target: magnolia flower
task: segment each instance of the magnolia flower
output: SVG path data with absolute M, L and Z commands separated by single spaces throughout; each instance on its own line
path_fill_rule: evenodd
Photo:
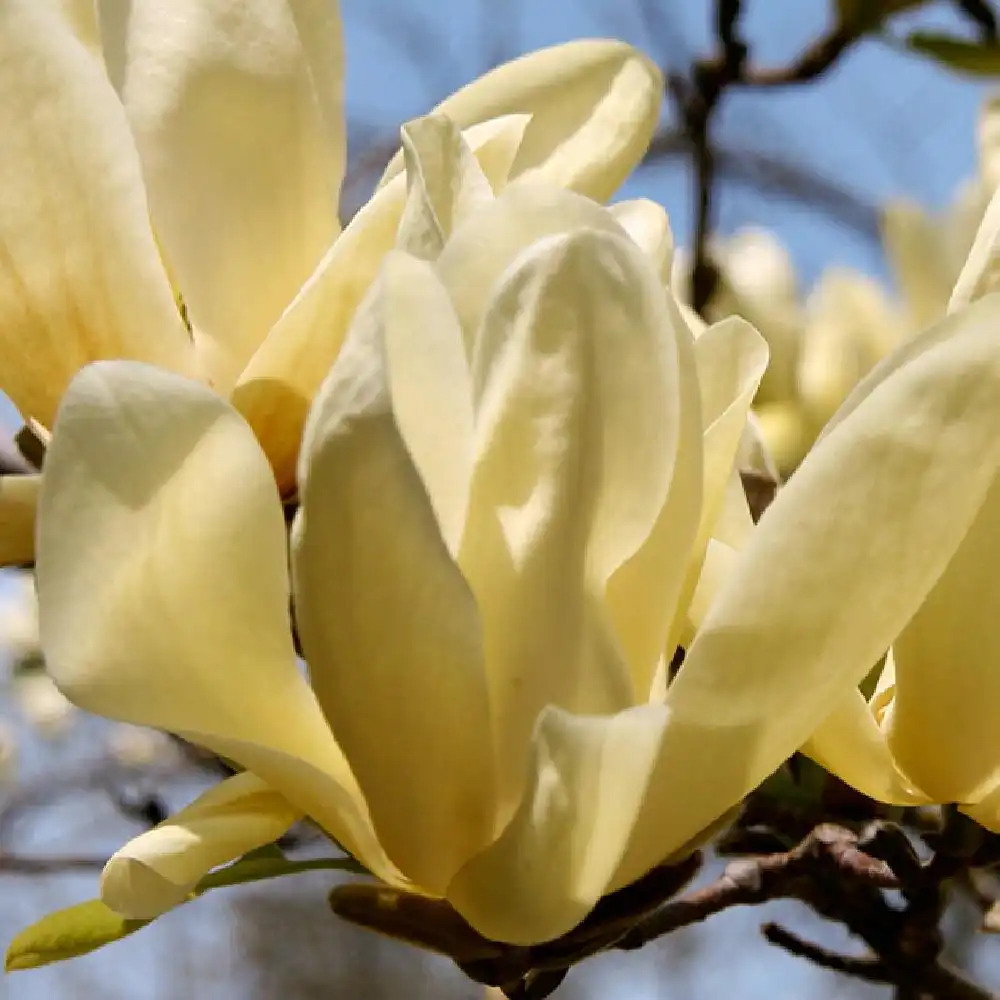
M 405 199 L 405 179 L 390 172 L 376 194 L 342 233 L 337 222 L 338 195 L 346 158 L 341 27 L 336 0 L 249 0 L 236 6 L 225 0 L 136 0 L 132 3 L 54 4 L 14 0 L 0 5 L 0 131 L 6 137 L 0 178 L 0 387 L 24 415 L 48 427 L 73 372 L 95 359 L 132 358 L 201 380 L 243 412 L 269 458 L 282 493 L 293 491 L 296 455 L 308 403 L 335 357 L 352 316 L 394 239 Z M 583 41 L 540 51 L 494 70 L 446 100 L 441 108 L 462 127 L 490 185 L 497 190 L 514 176 L 533 175 L 604 200 L 641 158 L 657 120 L 662 80 L 652 62 L 621 42 Z M 0 479 L 0 562 L 30 562 L 37 478 Z
M 850 578 L 825 560 L 823 586 L 840 603 L 825 632 L 837 659 L 853 658 L 858 679 L 870 670 L 889 649 L 871 700 L 852 689 L 807 746 L 822 764 L 868 795 L 887 802 L 955 804 L 988 829 L 1000 833 L 1000 689 L 996 621 L 1000 543 L 1000 305 L 999 295 L 1000 199 L 995 194 L 952 297 L 952 313 L 892 355 L 859 385 L 793 480 L 794 499 L 778 498 L 771 525 L 791 524 L 810 501 L 828 510 L 822 543 L 790 528 L 770 557 L 781 560 L 786 546 L 801 549 L 801 559 L 833 547 L 853 566 Z M 875 530 L 905 541 L 894 552 L 884 545 L 870 556 L 853 551 L 855 522 L 861 518 Z M 760 601 L 768 606 L 766 630 L 776 632 L 780 587 L 765 586 Z M 855 618 L 855 601 L 868 599 L 867 611 Z M 800 594 L 794 573 L 786 584 Z
M 181 901 L 208 870 L 278 836 L 306 814 L 388 885 L 446 899 L 484 936 L 525 944 L 559 936 L 580 921 L 604 893 L 629 883 L 691 843 L 803 742 L 840 691 L 838 671 L 803 661 L 780 673 L 702 644 L 693 594 L 707 598 L 752 527 L 733 466 L 767 353 L 761 338 L 740 319 L 717 324 L 694 340 L 663 281 L 670 264 L 669 232 L 662 210 L 644 201 L 606 210 L 587 198 L 526 178 L 493 197 L 468 146 L 434 118 L 408 128 L 404 246 L 387 257 L 310 412 L 299 462 L 300 501 L 287 553 L 284 513 L 268 465 L 250 428 L 227 402 L 194 381 L 131 362 L 90 365 L 72 381 L 57 419 L 41 497 L 38 566 L 42 636 L 48 667 L 72 700 L 94 712 L 174 732 L 247 768 L 114 855 L 101 879 L 103 900 L 124 915 L 150 918 Z M 309 681 L 298 670 L 288 616 L 289 590 Z M 680 638 L 688 659 L 668 689 L 664 673 Z M 439 246 L 442 219 L 461 219 Z
M 902 305 L 910 327 L 914 332 L 944 317 L 957 278 L 964 265 L 988 204 L 1000 181 L 1000 95 L 993 94 L 984 101 L 980 111 L 977 135 L 978 173 L 960 187 L 951 204 L 941 213 L 930 213 L 919 206 L 904 200 L 892 200 L 884 209 L 882 222 L 884 247 L 901 294 Z

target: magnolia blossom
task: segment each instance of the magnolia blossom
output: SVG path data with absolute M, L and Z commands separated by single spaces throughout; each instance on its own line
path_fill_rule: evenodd
M 1000 197 L 994 196 L 952 297 L 951 314 L 896 352 L 859 385 L 793 481 L 805 474 L 810 483 L 824 466 L 835 475 L 840 447 L 839 475 L 848 481 L 863 470 L 864 454 L 844 451 L 852 427 L 869 430 L 880 399 L 883 411 L 878 422 L 893 419 L 907 447 L 881 452 L 883 489 L 908 493 L 896 509 L 863 499 L 866 518 L 885 517 L 883 531 L 902 521 L 907 526 L 908 548 L 872 572 L 893 588 L 884 605 L 876 601 L 865 625 L 870 633 L 862 647 L 841 643 L 841 655 L 855 655 L 859 674 L 870 670 L 889 649 L 873 696 L 867 701 L 853 689 L 810 741 L 808 752 L 846 781 L 875 798 L 894 803 L 953 803 L 986 827 L 1000 833 L 1000 698 L 996 620 L 998 593 L 997 556 L 1000 549 L 1000 311 L 998 252 L 1000 245 Z M 914 501 L 935 507 L 942 537 L 935 537 L 910 521 Z M 847 500 L 842 489 L 833 491 L 827 501 L 841 510 Z M 835 519 L 826 533 L 841 535 Z M 840 594 L 835 576 L 829 585 Z
M 580 921 L 599 898 L 688 847 L 808 737 L 843 688 L 838 670 L 804 661 L 782 671 L 705 643 L 697 626 L 753 526 L 733 467 L 767 354 L 762 339 L 741 319 L 711 326 L 694 339 L 665 284 L 672 249 L 663 210 L 645 201 L 608 208 L 533 178 L 519 178 L 495 197 L 473 153 L 447 120 L 432 116 L 405 129 L 408 195 L 398 249 L 387 257 L 310 412 L 299 462 L 299 501 L 288 552 L 284 512 L 267 462 L 249 426 L 227 402 L 194 381 L 129 361 L 94 364 L 76 376 L 60 408 L 41 493 L 38 568 L 43 649 L 54 677 L 73 700 L 94 712 L 178 733 L 247 768 L 114 855 L 101 879 L 103 900 L 126 916 L 152 917 L 181 901 L 208 870 L 280 835 L 306 814 L 390 886 L 447 899 L 482 935 L 525 944 L 559 936 Z M 309 680 L 298 670 L 288 614 L 290 593 Z M 680 640 L 688 659 L 668 688 L 665 673 Z
M 293 492 L 295 462 L 307 405 L 336 355 L 353 314 L 394 240 L 406 196 L 405 179 L 392 168 L 373 198 L 341 233 L 336 216 L 346 155 L 341 28 L 337 0 L 135 0 L 131 3 L 57 4 L 12 0 L 0 5 L 0 131 L 6 137 L 0 175 L 0 387 L 24 415 L 48 427 L 73 372 L 93 359 L 134 358 L 199 380 L 233 402 L 255 430 L 283 493 Z M 604 200 L 641 158 L 656 123 L 662 83 L 653 63 L 621 42 L 583 41 L 544 50 L 497 68 L 447 99 L 441 107 L 461 126 L 491 188 L 500 189 L 513 177 L 532 175 Z M 30 562 L 37 478 L 0 478 L 0 562 Z
M 902 199 L 889 200 L 881 214 L 882 241 L 899 293 L 894 295 L 874 279 L 845 267 L 828 268 L 808 295 L 801 290 L 790 255 L 772 233 L 751 227 L 711 241 L 710 250 L 720 269 L 720 285 L 708 308 L 712 319 L 739 314 L 754 324 L 768 342 L 772 359 L 753 406 L 766 442 L 779 468 L 786 474 L 795 469 L 822 429 L 856 385 L 885 355 L 911 336 L 944 317 L 950 297 L 988 203 L 1000 177 L 1000 100 L 993 96 L 983 103 L 978 130 L 979 175 L 964 184 L 947 210 L 937 215 Z M 683 292 L 688 286 L 690 263 L 682 258 L 675 272 L 675 284 Z

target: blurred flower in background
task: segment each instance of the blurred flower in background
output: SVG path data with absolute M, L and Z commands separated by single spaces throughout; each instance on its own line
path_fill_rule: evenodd
M 935 213 L 907 200 L 890 201 L 882 210 L 882 242 L 896 287 L 895 293 L 868 275 L 837 265 L 826 270 L 808 293 L 802 290 L 790 255 L 775 235 L 763 228 L 749 227 L 709 240 L 709 251 L 719 270 L 719 284 L 706 312 L 712 321 L 737 313 L 758 327 L 771 349 L 771 362 L 753 405 L 763 437 L 782 475 L 791 473 L 855 384 L 895 347 L 943 316 L 1000 176 L 1000 96 L 994 94 L 982 104 L 977 138 L 979 173 L 961 185 L 948 209 Z M 682 295 L 686 291 L 691 264 L 689 254 L 677 254 L 672 282 Z

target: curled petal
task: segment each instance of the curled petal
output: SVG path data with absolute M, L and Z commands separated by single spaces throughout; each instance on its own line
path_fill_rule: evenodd
M 659 70 L 644 54 L 621 42 L 594 39 L 571 42 L 534 52 L 495 68 L 449 97 L 436 108 L 462 127 L 512 112 L 532 115 L 512 171 L 512 176 L 531 175 L 604 202 L 614 193 L 645 154 L 657 123 L 663 84 Z M 402 165 L 398 158 L 388 166 L 382 184 L 401 171 Z
M 131 841 L 113 855 L 106 865 L 101 878 L 101 898 L 106 905 L 128 919 L 145 920 L 152 919 L 186 900 L 199 881 L 212 869 L 281 837 L 302 816 L 285 799 L 252 774 L 244 772 L 217 784 L 179 812 Z
M 479 206 L 493 199 L 493 192 L 488 180 L 458 128 L 443 115 L 429 115 L 403 126 L 402 132 L 408 195 L 397 238 L 398 248 L 430 261 L 439 255 L 454 226 Z

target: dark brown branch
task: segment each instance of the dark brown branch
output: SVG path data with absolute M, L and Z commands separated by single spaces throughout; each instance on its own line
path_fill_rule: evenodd
M 768 942 L 797 957 L 803 958 L 822 968 L 873 983 L 885 984 L 893 982 L 892 975 L 881 961 L 867 957 L 858 957 L 839 954 L 802 938 L 778 924 L 769 922 L 764 924 L 761 929 L 763 935 Z
M 690 81 L 675 76 L 668 78 L 668 89 L 676 102 L 692 152 L 695 175 L 695 226 L 691 282 L 691 302 L 695 310 L 703 315 L 718 285 L 719 273 L 708 252 L 708 240 L 711 224 L 714 182 L 717 167 L 715 154 L 710 139 L 710 125 L 725 91 L 735 85 L 758 88 L 767 88 L 800 84 L 814 80 L 828 71 L 861 35 L 857 30 L 839 25 L 811 45 L 793 62 L 781 67 L 755 67 L 749 63 L 747 47 L 738 34 L 740 0 L 717 0 L 716 15 L 717 53 L 695 63 Z

